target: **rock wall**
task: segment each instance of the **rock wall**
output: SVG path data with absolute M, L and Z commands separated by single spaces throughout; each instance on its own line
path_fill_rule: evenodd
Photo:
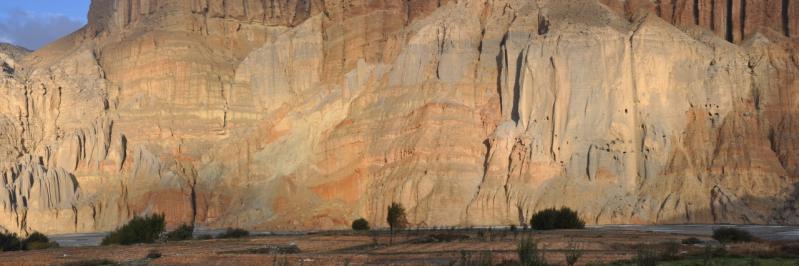
M 731 42 L 740 43 L 755 33 L 768 30 L 790 37 L 796 37 L 799 32 L 799 4 L 791 0 L 662 0 L 658 1 L 644 0 L 599 0 L 621 14 L 629 15 L 642 9 L 655 13 L 666 21 L 678 26 L 698 26 L 710 30 L 718 36 Z
M 522 224 L 539 208 L 572 206 L 590 223 L 795 223 L 799 149 L 797 64 L 793 4 L 779 1 L 735 1 L 747 14 L 720 18 L 728 1 L 549 1 L 493 0 L 440 1 L 214 0 L 174 1 L 94 0 L 86 27 L 29 55 L 15 57 L 0 80 L 0 183 L 1 227 L 10 231 L 60 233 L 111 230 L 136 215 L 165 212 L 169 226 L 187 223 L 211 227 L 233 226 L 267 230 L 347 227 L 354 218 L 364 217 L 380 226 L 389 202 L 403 202 L 414 226 Z

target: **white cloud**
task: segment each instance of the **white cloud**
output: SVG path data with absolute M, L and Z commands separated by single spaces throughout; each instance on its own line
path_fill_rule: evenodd
M 45 13 L 47 14 L 29 12 L 23 10 L 15 9 L 7 11 L 5 14 L 0 15 L 0 41 L 7 42 L 22 46 L 31 49 L 37 49 L 45 45 L 71 33 L 83 26 L 86 22 L 59 14 Z

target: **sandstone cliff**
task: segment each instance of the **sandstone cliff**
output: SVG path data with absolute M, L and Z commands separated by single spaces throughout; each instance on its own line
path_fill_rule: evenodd
M 359 216 L 380 224 L 390 201 L 402 202 L 408 209 L 410 222 L 417 226 L 510 224 L 526 221 L 534 210 L 563 205 L 577 209 L 589 223 L 796 223 L 799 191 L 799 104 L 798 57 L 799 5 L 790 1 L 702 0 L 698 1 L 600 0 L 408 0 L 93 0 L 86 27 L 29 55 L 0 53 L 4 68 L 0 87 L 0 226 L 10 231 L 60 233 L 111 230 L 136 215 L 165 212 L 170 227 L 184 222 L 211 227 L 235 226 L 259 229 L 341 228 Z

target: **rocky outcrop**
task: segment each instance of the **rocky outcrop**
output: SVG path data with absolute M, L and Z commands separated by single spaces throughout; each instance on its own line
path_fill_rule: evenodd
M 591 223 L 795 223 L 799 157 L 796 42 L 793 33 L 793 4 L 772 0 L 746 4 L 745 15 L 722 17 L 728 11 L 710 1 L 525 1 L 521 0 L 411 1 L 238 0 L 168 1 L 94 0 L 85 28 L 16 61 L 0 80 L 0 142 L 2 227 L 11 231 L 60 233 L 110 230 L 136 215 L 165 212 L 169 226 L 185 223 L 214 227 L 234 226 L 261 229 L 345 228 L 353 218 L 365 217 L 379 225 L 389 202 L 403 202 L 413 225 L 476 225 L 524 223 L 535 210 L 562 205 L 572 207 Z
M 629 14 L 644 9 L 658 15 L 665 20 L 677 26 L 698 26 L 710 30 L 718 36 L 731 42 L 739 43 L 748 38 L 755 33 L 770 30 L 789 37 L 797 37 L 799 33 L 799 3 L 789 0 L 661 0 L 657 1 L 645 0 L 600 0 L 605 4 L 612 8 L 620 14 Z

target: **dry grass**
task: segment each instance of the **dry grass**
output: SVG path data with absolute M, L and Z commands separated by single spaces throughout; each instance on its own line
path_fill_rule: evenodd
M 494 263 L 516 259 L 516 249 L 520 238 L 529 234 L 545 252 L 546 260 L 550 263 L 565 265 L 565 255 L 575 243 L 582 250 L 577 266 L 589 263 L 608 263 L 616 261 L 633 259 L 642 246 L 650 246 L 660 249 L 691 236 L 629 231 L 597 231 L 589 230 L 559 230 L 533 233 L 521 232 L 515 240 L 511 231 L 494 231 L 490 241 L 478 236 L 478 231 L 456 230 L 459 237 L 448 242 L 420 241 L 450 231 L 402 232 L 395 236 L 394 245 L 389 245 L 389 234 L 377 235 L 377 246 L 369 233 L 330 233 L 296 236 L 251 237 L 236 239 L 195 240 L 162 244 L 147 244 L 127 246 L 113 246 L 70 248 L 60 248 L 23 252 L 10 252 L 0 253 L 0 265 L 48 265 L 82 261 L 104 259 L 124 263 L 145 261 L 149 251 L 156 249 L 163 255 L 151 262 L 160 265 L 271 265 L 276 262 L 287 262 L 292 265 L 353 265 L 376 264 L 435 265 L 457 264 L 463 253 L 478 254 L 489 251 Z M 751 254 L 775 254 L 792 248 L 795 243 L 742 243 L 729 246 L 730 253 Z M 289 245 L 295 243 L 301 252 L 294 254 L 274 254 L 241 251 L 257 250 L 270 247 Z M 705 249 L 696 245 L 679 245 L 676 253 L 684 255 L 699 254 Z M 709 237 L 693 236 L 708 241 Z

